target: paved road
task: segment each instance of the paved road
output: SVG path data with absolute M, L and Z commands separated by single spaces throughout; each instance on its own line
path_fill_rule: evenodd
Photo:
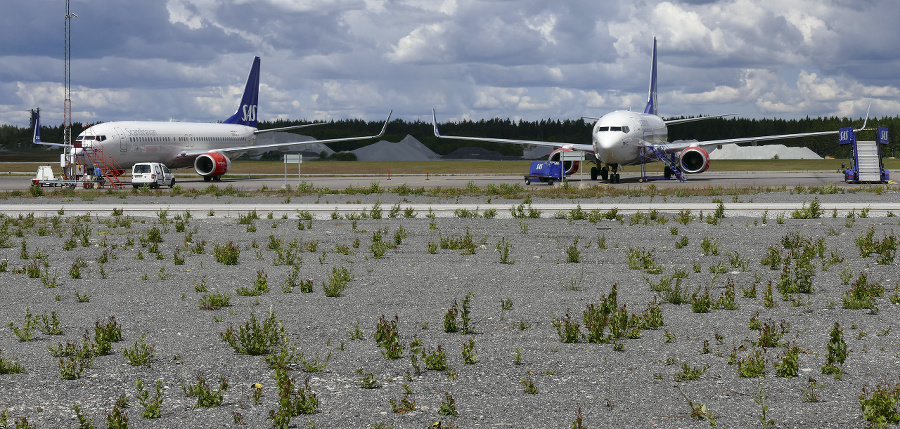
M 754 186 L 759 187 L 774 187 L 786 186 L 790 188 L 798 186 L 815 187 L 830 184 L 845 187 L 861 186 L 844 184 L 841 173 L 831 171 L 809 172 L 709 172 L 697 175 L 688 175 L 688 181 L 683 183 L 673 180 L 656 180 L 649 182 L 658 187 L 704 187 L 711 186 L 734 187 Z M 524 186 L 524 177 L 520 175 L 442 175 L 438 176 L 412 175 L 391 176 L 344 175 L 340 176 L 302 176 L 302 181 L 318 188 L 344 189 L 350 186 L 359 187 L 366 187 L 377 181 L 381 187 L 395 187 L 404 184 L 412 188 L 455 187 L 465 186 L 470 182 L 478 186 L 509 184 L 520 184 Z M 214 183 L 221 186 L 231 185 L 238 189 L 245 190 L 259 189 L 264 186 L 270 189 L 281 188 L 285 183 L 294 187 L 300 182 L 295 174 L 286 180 L 283 176 L 266 176 L 231 177 L 219 182 L 205 182 L 197 176 L 189 176 L 179 177 L 177 184 L 186 189 L 195 189 L 204 188 Z M 622 174 L 622 183 L 614 185 L 598 181 L 591 181 L 587 175 L 576 174 L 569 179 L 570 184 L 574 186 L 646 187 L 649 183 L 639 183 L 637 172 L 627 172 Z M 0 181 L 0 190 L 26 190 L 30 185 L 31 177 L 19 176 L 1 176 Z M 547 184 L 532 184 L 536 187 L 545 187 Z

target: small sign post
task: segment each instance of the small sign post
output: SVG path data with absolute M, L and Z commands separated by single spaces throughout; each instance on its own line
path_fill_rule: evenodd
M 287 185 L 287 164 L 294 163 L 298 164 L 298 184 L 300 181 L 300 164 L 302 164 L 302 155 L 298 154 L 285 154 L 284 157 L 285 170 L 285 174 L 284 178 L 285 186 Z
M 585 157 L 585 152 L 578 150 L 571 151 L 564 151 L 560 153 L 560 161 L 580 162 L 579 171 L 579 180 L 583 183 L 583 169 Z M 562 173 L 565 174 L 565 172 Z

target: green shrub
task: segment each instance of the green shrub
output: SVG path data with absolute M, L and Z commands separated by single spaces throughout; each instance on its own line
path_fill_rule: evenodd
M 197 401 L 195 406 L 207 408 L 212 407 L 216 407 L 222 404 L 224 398 L 224 394 L 229 387 L 227 379 L 221 378 L 218 390 L 213 390 L 202 375 L 198 375 L 196 384 L 189 386 L 185 386 L 182 382 L 182 390 L 187 397 L 196 397 Z
M 219 245 L 218 243 L 214 244 L 214 256 L 216 261 L 224 265 L 237 265 L 240 252 L 239 248 L 234 243 L 230 241 L 227 244 Z
M 2 350 L 0 350 L 0 375 L 7 374 L 11 374 L 24 373 L 25 369 L 22 365 L 17 362 L 12 361 L 3 359 L 2 354 Z
M 323 282 L 323 288 L 324 292 L 327 297 L 337 297 L 341 295 L 345 289 L 347 284 L 352 278 L 350 270 L 342 266 L 332 266 L 332 273 L 327 282 Z
M 870 427 L 885 427 L 889 424 L 895 424 L 900 423 L 900 415 L 897 410 L 897 405 L 900 400 L 900 384 L 894 385 L 892 389 L 888 386 L 879 384 L 871 390 L 864 386 L 859 398 L 863 418 L 870 424 Z
M 141 339 L 135 342 L 133 347 L 131 348 L 126 347 L 122 349 L 123 354 L 132 366 L 149 366 L 155 358 L 155 346 L 151 344 L 146 344 L 146 335 L 142 334 Z
M 284 328 L 281 322 L 277 320 L 276 316 L 274 312 L 270 312 L 268 317 L 261 323 L 255 318 L 255 313 L 251 313 L 250 318 L 244 325 L 239 327 L 237 332 L 231 326 L 224 332 L 219 336 L 238 353 L 250 355 L 262 355 L 271 353 L 274 348 L 280 344 L 285 336 Z

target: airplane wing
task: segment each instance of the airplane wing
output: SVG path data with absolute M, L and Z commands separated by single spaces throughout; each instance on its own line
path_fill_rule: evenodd
M 312 123 L 310 124 L 298 125 L 285 127 L 268 129 L 260 130 L 256 130 L 253 134 L 261 134 L 274 132 L 278 132 L 315 126 L 326 125 L 326 123 Z
M 532 145 L 564 148 L 581 151 L 589 152 L 593 152 L 593 146 L 588 144 L 569 143 L 557 142 L 532 141 L 528 140 L 503 139 L 478 137 L 454 136 L 445 136 L 440 134 L 437 123 L 435 111 L 433 109 L 433 127 L 435 136 L 439 138 L 461 140 L 485 142 L 507 143 L 525 145 Z
M 734 114 L 722 114 L 724 115 L 706 116 L 691 118 L 667 120 L 663 121 L 667 125 L 674 125 L 683 123 L 700 121 L 704 120 L 713 119 L 731 116 L 734 116 Z
M 714 140 L 702 141 L 692 141 L 668 143 L 655 145 L 657 149 L 663 150 L 665 152 L 678 152 L 688 147 L 700 147 L 705 149 L 713 146 L 717 146 L 729 144 L 751 143 L 807 137 L 811 137 L 831 135 L 835 135 L 840 132 L 836 130 L 834 131 L 814 132 L 750 137 Z M 865 130 L 865 128 L 854 130 L 856 132 Z
M 393 111 L 391 111 L 380 132 L 376 135 L 369 136 L 351 137 L 321 140 L 314 140 L 299 142 L 287 142 L 262 145 L 253 145 L 236 147 L 220 148 L 211 150 L 195 151 L 188 151 L 179 153 L 179 157 L 188 157 L 200 155 L 210 152 L 219 152 L 223 153 L 234 152 L 239 152 L 251 150 L 269 149 L 312 144 L 323 144 L 350 141 L 362 140 L 380 138 L 385 134 L 387 126 L 390 120 Z M 309 124 L 313 126 L 318 124 Z M 264 130 L 268 132 L 272 130 Z M 292 127 L 284 127 L 287 128 L 294 128 Z
M 814 132 L 748 137 L 726 139 L 702 141 L 669 143 L 655 146 L 666 152 L 675 152 L 680 151 L 688 147 L 699 147 L 704 148 L 729 144 L 752 143 L 767 141 L 819 136 L 834 135 L 839 134 L 839 130 L 832 131 Z M 666 121 L 666 125 L 669 125 L 692 121 L 709 119 L 733 115 L 728 115 L 723 115 L 695 118 L 678 120 Z M 868 108 L 863 126 L 853 131 L 856 132 L 870 130 L 866 126 L 869 114 Z M 650 145 L 648 142 L 644 144 Z

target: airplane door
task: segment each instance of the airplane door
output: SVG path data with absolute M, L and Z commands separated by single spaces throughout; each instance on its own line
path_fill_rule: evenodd
M 125 135 L 125 134 L 121 128 L 116 127 L 115 129 L 118 135 L 119 139 L 119 144 L 120 152 L 124 153 L 127 152 L 128 147 L 127 143 L 127 139 Z
M 188 134 L 186 134 L 185 137 L 186 147 L 191 148 L 193 147 L 193 136 Z

